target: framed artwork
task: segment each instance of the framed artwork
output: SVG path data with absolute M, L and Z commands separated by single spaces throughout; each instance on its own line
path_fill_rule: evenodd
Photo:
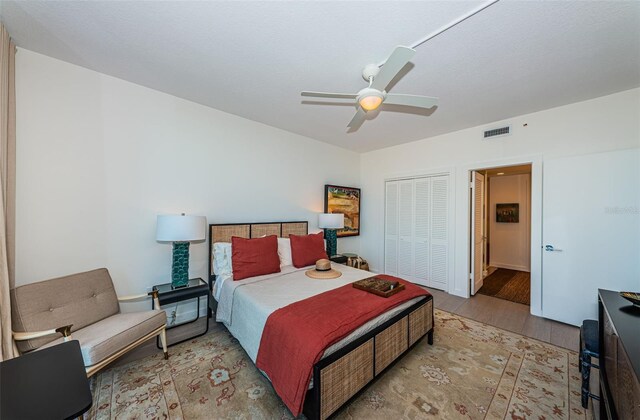
M 360 232 L 360 216 L 361 190 L 358 188 L 329 185 L 325 185 L 325 192 L 324 213 L 339 213 L 344 214 L 344 229 L 337 230 L 337 237 L 359 236 Z
M 500 203 L 496 205 L 496 223 L 519 223 L 519 203 Z

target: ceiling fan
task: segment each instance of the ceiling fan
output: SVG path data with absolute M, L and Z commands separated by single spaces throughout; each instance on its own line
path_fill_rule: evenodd
M 365 120 L 366 112 L 376 110 L 382 103 L 389 104 L 423 108 L 431 108 L 437 104 L 438 98 L 418 95 L 400 94 L 389 94 L 386 90 L 391 82 L 395 77 L 414 55 L 416 51 L 411 48 L 403 46 L 397 46 L 381 68 L 374 64 L 367 65 L 363 70 L 362 75 L 365 80 L 369 82 L 369 86 L 355 94 L 306 91 L 301 92 L 301 96 L 312 97 L 346 99 L 355 99 L 357 110 L 356 114 L 347 126 L 351 131 L 357 130 Z

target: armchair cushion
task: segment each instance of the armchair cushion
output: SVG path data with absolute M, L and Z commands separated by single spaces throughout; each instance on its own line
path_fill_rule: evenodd
M 31 332 L 51 329 L 66 325 L 73 324 L 72 334 L 81 329 L 113 315 L 118 314 L 120 310 L 114 287 L 107 268 L 94 270 L 21 286 L 11 290 L 12 326 L 15 332 Z M 30 351 L 56 339 L 56 335 L 36 339 L 16 342 L 20 352 Z
M 111 316 L 72 333 L 72 339 L 79 341 L 84 361 L 87 367 L 98 363 L 160 327 L 166 324 L 166 315 L 164 311 L 153 310 L 149 311 L 130 313 L 122 313 Z M 63 338 L 59 338 L 54 341 L 48 343 L 40 348 L 44 348 L 63 343 Z

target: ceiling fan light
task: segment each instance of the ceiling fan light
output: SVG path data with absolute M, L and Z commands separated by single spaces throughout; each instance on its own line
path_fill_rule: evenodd
M 379 107 L 383 100 L 382 96 L 374 94 L 372 95 L 364 96 L 359 99 L 359 103 L 362 108 L 367 111 L 371 111 L 376 109 Z

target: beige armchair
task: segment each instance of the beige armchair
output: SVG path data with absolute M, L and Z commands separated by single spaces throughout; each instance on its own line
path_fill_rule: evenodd
M 155 301 L 155 310 L 121 314 L 119 302 L 136 300 L 147 298 L 147 294 L 117 298 L 112 280 L 106 267 L 99 269 L 21 286 L 11 290 L 13 336 L 19 350 L 23 353 L 55 345 L 74 338 L 79 341 L 88 377 L 92 375 L 121 355 L 150 339 L 159 336 L 163 347 L 165 359 L 169 358 L 166 343 L 166 313 L 161 310 L 156 292 L 152 297 Z

